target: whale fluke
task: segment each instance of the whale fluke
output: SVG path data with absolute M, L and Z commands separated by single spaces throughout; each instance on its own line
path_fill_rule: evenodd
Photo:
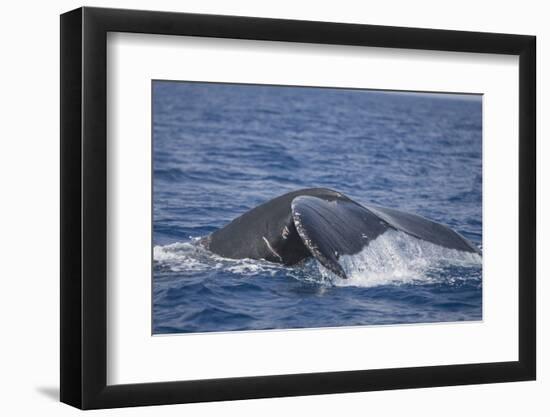
M 361 205 L 339 192 L 323 188 L 310 188 L 296 191 L 282 195 L 254 208 L 240 216 L 224 227 L 208 236 L 202 242 L 209 250 L 221 256 L 236 259 L 261 259 L 287 265 L 293 265 L 313 255 L 322 265 L 341 277 L 346 278 L 345 272 L 337 260 L 343 255 L 352 255 L 358 253 L 372 241 L 389 229 L 398 230 L 417 238 L 441 246 L 462 251 L 480 253 L 479 249 L 462 236 L 448 227 L 417 215 L 379 206 Z

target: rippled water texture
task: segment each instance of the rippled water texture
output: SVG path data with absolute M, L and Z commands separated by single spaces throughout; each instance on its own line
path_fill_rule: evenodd
M 312 259 L 292 268 L 263 261 L 224 259 L 205 250 L 196 242 L 249 209 L 283 193 L 306 187 L 327 187 L 341 192 L 360 203 L 381 205 L 415 213 L 450 226 L 482 248 L 482 172 L 481 168 L 482 106 L 480 96 L 381 92 L 373 91 L 153 81 L 154 212 L 153 333 L 173 333 L 460 321 L 482 319 L 482 272 L 480 256 L 442 248 L 395 231 L 385 232 L 357 255 L 341 257 L 340 262 L 350 279 L 337 278 Z

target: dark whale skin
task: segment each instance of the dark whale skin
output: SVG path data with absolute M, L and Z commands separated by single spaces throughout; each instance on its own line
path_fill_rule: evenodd
M 208 236 L 203 243 L 209 250 L 221 256 L 232 259 L 262 259 L 287 265 L 293 265 L 312 255 L 296 231 L 291 210 L 291 204 L 293 199 L 299 196 L 315 196 L 330 201 L 340 198 L 348 198 L 337 192 L 323 188 L 309 188 L 288 193 L 275 198 L 254 208 L 235 219 L 227 225 Z
M 309 188 L 295 191 L 279 196 L 248 211 L 201 241 L 204 246 L 215 254 L 232 259 L 262 259 L 291 266 L 313 256 L 324 266 L 336 274 L 345 278 L 346 274 L 338 262 L 340 256 L 357 254 L 373 240 L 389 229 L 398 230 L 417 238 L 448 248 L 468 252 L 480 253 L 479 249 L 458 233 L 446 226 L 417 215 L 385 207 L 362 205 L 339 192 L 324 188 Z

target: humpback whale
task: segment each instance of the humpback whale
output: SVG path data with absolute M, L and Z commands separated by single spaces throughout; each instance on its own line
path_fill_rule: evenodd
M 480 250 L 460 234 L 444 225 L 414 214 L 375 205 L 362 205 L 339 192 L 324 188 L 310 188 L 290 192 L 275 198 L 254 208 L 238 217 L 224 227 L 204 238 L 201 243 L 210 251 L 223 257 L 235 259 L 261 259 L 290 266 L 310 257 L 314 257 L 323 266 L 342 278 L 348 278 L 338 260 L 342 255 L 352 255 L 358 253 L 371 242 L 386 231 L 391 229 L 403 232 L 416 238 L 451 249 L 480 254 Z

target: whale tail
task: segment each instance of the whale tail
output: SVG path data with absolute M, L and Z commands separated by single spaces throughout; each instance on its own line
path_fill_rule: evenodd
M 441 246 L 462 251 L 480 253 L 479 249 L 462 236 L 448 227 L 420 216 L 393 209 L 376 206 L 363 206 L 344 195 L 332 190 L 321 188 L 314 188 L 297 191 L 280 196 L 249 211 L 209 236 L 204 243 L 212 252 L 225 257 L 237 259 L 247 258 L 260 259 L 291 265 L 313 256 L 325 267 L 341 277 L 346 278 L 346 274 L 338 260 L 342 255 L 352 255 L 358 253 L 372 241 L 389 229 L 401 231 L 414 237 Z

